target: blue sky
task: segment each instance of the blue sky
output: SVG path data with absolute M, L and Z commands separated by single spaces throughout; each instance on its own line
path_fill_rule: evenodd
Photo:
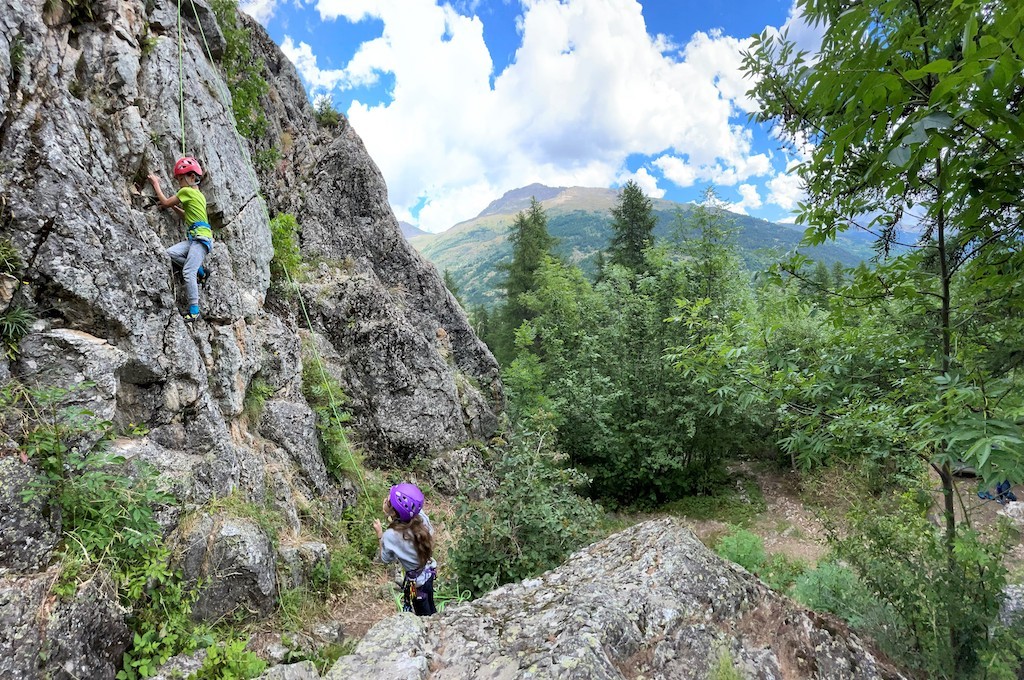
M 750 36 L 767 28 L 788 30 L 803 45 L 813 49 L 818 33 L 793 16 L 792 0 L 460 0 L 440 4 L 434 0 L 243 0 L 241 7 L 259 20 L 296 66 L 312 98 L 327 95 L 350 120 L 387 180 L 390 201 L 398 218 L 435 233 L 474 216 L 505 191 L 536 182 L 554 186 L 619 186 L 632 178 L 650 195 L 678 201 L 695 200 L 710 183 L 734 210 L 776 221 L 789 221 L 801 194 L 798 180 L 786 171 L 795 163 L 764 128 L 747 122 L 754 105 L 744 95 L 751 84 L 742 77 L 740 53 Z

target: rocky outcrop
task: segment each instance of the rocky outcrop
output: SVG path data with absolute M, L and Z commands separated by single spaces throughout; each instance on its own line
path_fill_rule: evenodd
M 500 588 L 475 601 L 459 605 L 429 620 L 402 614 L 380 622 L 359 644 L 353 655 L 341 658 L 325 677 L 331 680 L 355 677 L 448 680 L 486 678 L 652 678 L 677 679 L 713 677 L 723 667 L 748 678 L 903 678 L 839 621 L 810 612 L 778 594 L 738 566 L 719 559 L 675 520 L 665 519 L 640 524 L 578 552 L 562 566 L 539 577 Z
M 206 583 L 192 607 L 192 616 L 198 620 L 217 621 L 226 618 L 262 618 L 268 616 L 276 606 L 277 579 L 276 574 L 276 555 L 270 538 L 255 522 L 228 516 L 202 516 L 192 527 L 183 528 L 182 564 L 185 581 L 193 586 L 201 582 Z
M 58 541 L 59 525 L 51 515 L 41 495 L 32 492 L 39 486 L 39 474 L 27 462 L 11 457 L 0 457 L 0 574 L 36 571 L 45 568 Z M 26 495 L 31 497 L 26 503 Z

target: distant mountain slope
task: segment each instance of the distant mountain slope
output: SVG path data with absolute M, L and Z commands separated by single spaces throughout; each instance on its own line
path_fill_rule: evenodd
M 417 236 L 427 235 L 429 232 L 424 231 L 413 225 L 407 222 L 399 221 L 398 223 L 402 234 L 407 240 Z
M 492 304 L 500 295 L 499 286 L 503 276 L 496 266 L 511 259 L 511 250 L 507 237 L 516 214 L 528 208 L 532 197 L 536 197 L 546 211 L 549 232 L 560 241 L 554 251 L 592 275 L 596 251 L 606 248 L 611 236 L 611 210 L 618 202 L 618 191 L 613 189 L 574 187 L 550 187 L 534 184 L 507 193 L 489 205 L 478 217 L 461 223 L 442 233 L 411 237 L 409 242 L 441 271 L 448 270 L 460 289 L 460 295 L 467 304 Z M 738 230 L 736 242 L 742 256 L 751 268 L 761 267 L 772 258 L 797 247 L 802 235 L 802 228 L 730 213 Z M 828 264 L 838 261 L 851 266 L 871 257 L 870 240 L 845 235 L 840 242 L 803 250 L 807 255 Z M 654 237 L 659 241 L 672 238 L 678 215 L 685 215 L 693 206 L 654 199 L 653 206 L 658 219 Z

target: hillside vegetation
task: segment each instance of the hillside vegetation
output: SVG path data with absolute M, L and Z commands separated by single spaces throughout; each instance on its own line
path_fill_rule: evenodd
M 597 253 L 606 246 L 610 234 L 611 212 L 618 198 L 618 190 L 580 187 L 556 188 L 535 184 L 511 191 L 495 201 L 476 218 L 459 224 L 442 233 L 411 236 L 409 242 L 441 271 L 448 271 L 465 304 L 493 306 L 500 298 L 500 266 L 511 259 L 512 249 L 507 239 L 517 213 L 528 208 L 534 196 L 546 212 L 549 233 L 558 240 L 553 253 L 582 268 L 589 277 L 595 274 Z M 774 223 L 744 215 L 728 213 L 737 230 L 735 241 L 744 263 L 754 271 L 800 246 L 804 227 Z M 853 266 L 874 256 L 869 236 L 851 233 L 836 242 L 801 248 L 808 256 L 829 266 L 836 263 Z M 651 202 L 658 222 L 653 235 L 660 242 L 685 240 L 689 235 L 680 231 L 680 221 L 692 209 L 691 205 L 656 199 Z

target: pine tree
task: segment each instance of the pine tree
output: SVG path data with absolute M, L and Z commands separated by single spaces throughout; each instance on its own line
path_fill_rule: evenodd
M 640 272 L 646 269 L 644 250 L 653 244 L 653 230 L 657 223 L 657 218 L 653 213 L 653 203 L 634 181 L 630 180 L 623 186 L 617 206 L 611 210 L 613 218 L 612 226 L 613 234 L 608 250 L 610 263 L 624 266 L 635 272 Z
M 512 248 L 512 261 L 499 267 L 508 274 L 502 285 L 505 293 L 505 303 L 501 310 L 495 345 L 492 349 L 503 365 L 514 357 L 514 332 L 531 314 L 522 296 L 536 288 L 536 274 L 545 257 L 549 257 L 556 240 L 547 232 L 547 218 L 542 207 L 534 198 L 528 211 L 517 213 L 509 238 Z

